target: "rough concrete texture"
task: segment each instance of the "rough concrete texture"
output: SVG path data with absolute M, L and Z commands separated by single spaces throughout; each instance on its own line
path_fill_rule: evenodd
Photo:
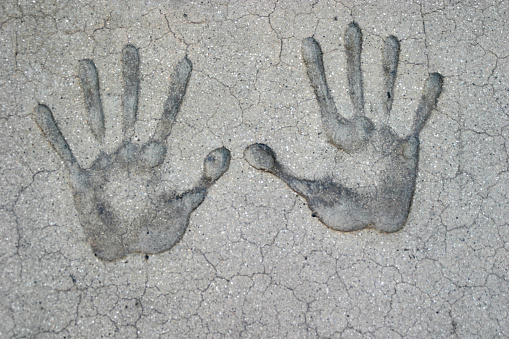
M 509 167 L 507 146 L 509 139 L 509 7 L 508 1 L 187 1 L 5 1 L 0 2 L 0 295 L 0 337 L 346 337 L 509 337 Z M 302 53 L 302 41 L 311 37 L 321 45 L 326 82 L 337 109 L 349 121 L 363 104 L 365 117 L 376 126 L 391 126 L 397 141 L 412 134 L 414 120 L 427 78 L 436 71 L 443 76 L 442 92 L 419 136 L 418 166 L 411 206 L 403 229 L 389 234 L 367 228 L 354 232 L 340 232 L 324 226 L 303 199 L 278 178 L 251 167 L 243 154 L 250 144 L 268 144 L 277 158 L 293 176 L 316 182 L 325 178 L 337 183 L 368 189 L 379 182 L 365 175 L 374 169 L 369 157 L 336 148 L 323 128 L 321 113 Z M 82 169 L 94 169 L 96 159 L 116 154 L 128 137 L 135 151 L 167 138 L 166 151 L 154 146 L 147 154 L 145 167 L 155 167 L 157 191 L 149 184 L 152 170 L 130 172 L 119 165 L 109 176 L 108 187 L 102 191 L 93 187 L 120 220 L 137 220 L 145 211 L 149 195 L 179 196 L 193 189 L 203 177 L 218 178 L 223 156 L 206 156 L 214 149 L 231 151 L 231 166 L 209 189 L 202 203 L 190 214 L 187 228 L 175 246 L 156 255 L 140 248 L 113 262 L 96 257 L 72 189 L 73 173 L 67 170 L 70 155 Z M 354 21 L 362 31 L 361 69 L 363 100 L 352 101 L 344 31 Z M 185 57 L 193 63 L 183 100 L 174 122 L 162 118 L 175 70 Z M 400 53 L 390 103 L 379 94 L 393 81 L 385 73 L 392 47 L 384 42 L 391 36 L 397 37 Z M 60 132 L 44 136 L 34 119 L 34 109 L 53 119 Z M 84 103 L 82 78 L 93 84 L 92 61 L 97 73 L 99 98 L 92 93 Z M 69 148 L 51 148 L 51 136 L 62 135 Z M 152 213 L 165 213 L 164 204 L 154 201 Z M 131 80 L 139 76 L 139 86 Z

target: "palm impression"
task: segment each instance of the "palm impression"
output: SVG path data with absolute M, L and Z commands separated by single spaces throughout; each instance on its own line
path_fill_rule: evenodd
M 138 107 L 139 73 L 139 56 L 137 48 L 128 44 L 122 51 L 123 77 L 123 139 L 121 144 L 113 154 L 102 152 L 89 168 L 81 168 L 57 125 L 50 109 L 44 105 L 38 105 L 34 111 L 34 119 L 46 138 L 68 168 L 75 206 L 86 235 L 96 256 L 107 261 L 119 259 L 130 253 L 140 253 L 153 254 L 168 250 L 176 244 L 186 230 L 191 213 L 202 203 L 209 188 L 229 169 L 230 153 L 226 148 L 215 149 L 205 157 L 203 174 L 194 188 L 176 196 L 161 180 L 160 166 L 166 158 L 167 141 L 183 100 L 192 69 L 192 64 L 186 57 L 178 63 L 172 74 L 168 97 L 164 105 L 163 112 L 154 134 L 146 144 L 139 145 L 132 142 Z M 81 60 L 79 72 L 90 129 L 96 139 L 102 142 L 105 132 L 104 117 L 100 94 L 97 68 L 92 60 Z M 124 185 L 131 180 L 136 180 L 136 187 L 146 187 L 146 196 L 140 206 L 136 206 L 136 213 L 132 216 L 114 207 L 112 201 L 115 195 L 114 186 Z
M 443 78 L 439 73 L 431 73 L 424 86 L 423 93 L 415 113 L 411 133 L 407 136 L 401 139 L 388 124 L 376 127 L 365 115 L 361 61 L 362 33 L 358 25 L 353 22 L 347 27 L 345 34 L 345 46 L 349 92 L 353 107 L 351 118 L 345 118 L 338 110 L 334 102 L 327 84 L 321 49 L 319 43 L 312 37 L 302 40 L 302 54 L 309 78 L 319 105 L 324 131 L 328 139 L 337 149 L 363 158 L 370 166 L 366 177 L 372 181 L 370 185 L 349 185 L 347 180 L 338 182 L 329 178 L 318 180 L 309 180 L 298 178 L 279 162 L 274 151 L 265 144 L 254 144 L 247 147 L 244 153 L 246 160 L 255 168 L 266 171 L 280 178 L 293 190 L 306 199 L 314 215 L 330 228 L 341 231 L 352 231 L 370 227 L 387 232 L 396 232 L 403 227 L 408 216 L 414 192 L 419 158 L 419 135 L 436 104 L 442 89 Z M 392 108 L 394 87 L 399 59 L 400 46 L 396 37 L 390 35 L 385 41 L 382 52 L 383 58 L 382 112 L 389 114 Z

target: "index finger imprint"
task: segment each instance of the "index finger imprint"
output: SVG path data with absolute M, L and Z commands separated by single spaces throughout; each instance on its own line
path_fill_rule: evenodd
M 169 95 L 164 105 L 163 113 L 161 119 L 156 127 L 156 131 L 154 136 L 154 140 L 159 141 L 163 141 L 170 135 L 172 126 L 180 109 L 187 87 L 188 82 L 192 71 L 192 62 L 185 56 L 176 66 L 171 76 L 171 79 L 169 91 Z

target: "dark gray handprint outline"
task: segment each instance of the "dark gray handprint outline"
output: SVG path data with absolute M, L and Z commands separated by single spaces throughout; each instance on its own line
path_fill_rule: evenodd
M 34 119 L 46 138 L 68 168 L 75 205 L 83 228 L 96 256 L 105 261 L 111 261 L 125 257 L 129 253 L 156 254 L 172 248 L 181 238 L 187 227 L 191 213 L 203 202 L 209 188 L 229 169 L 230 153 L 225 147 L 213 150 L 204 158 L 204 172 L 195 187 L 179 195 L 175 195 L 159 181 L 158 169 L 166 157 L 167 141 L 183 100 L 192 69 L 192 64 L 186 57 L 177 64 L 171 76 L 169 94 L 164 106 L 162 115 L 155 132 L 148 142 L 140 146 L 131 141 L 137 116 L 139 83 L 139 56 L 137 48 L 128 44 L 122 51 L 123 77 L 123 139 L 121 144 L 113 154 L 102 152 L 88 169 L 82 168 L 77 161 L 56 123 L 51 110 L 45 105 L 39 104 L 34 111 Z M 116 178 L 121 172 L 129 174 L 142 173 L 147 175 L 148 198 L 146 206 L 142 206 L 142 213 L 128 220 L 120 216 L 111 205 L 107 189 L 108 183 Z M 104 113 L 100 94 L 98 73 L 93 60 L 81 60 L 79 72 L 90 129 L 97 140 L 102 141 L 105 133 Z
M 253 144 L 247 147 L 244 153 L 246 160 L 255 168 L 266 171 L 280 178 L 293 190 L 306 199 L 314 215 L 330 228 L 341 231 L 353 231 L 371 227 L 386 232 L 396 232 L 404 226 L 409 213 L 414 192 L 419 158 L 419 135 L 436 104 L 442 89 L 443 79 L 439 73 L 432 73 L 426 81 L 421 99 L 416 111 L 411 132 L 408 136 L 401 138 L 387 125 L 376 127 L 364 114 L 364 100 L 361 64 L 362 34 L 360 27 L 353 21 L 345 30 L 345 46 L 349 92 L 354 110 L 353 115 L 349 120 L 339 113 L 331 95 L 326 79 L 321 49 L 319 43 L 312 37 L 304 39 L 302 43 L 302 54 L 310 81 L 320 108 L 323 128 L 330 143 L 340 150 L 350 153 L 365 153 L 371 162 L 374 174 L 379 177 L 378 184 L 369 187 L 359 188 L 348 187 L 331 179 L 307 180 L 298 178 L 277 160 L 275 152 L 266 144 Z M 394 87 L 399 59 L 400 46 L 396 37 L 390 35 L 385 41 L 382 53 L 383 60 L 382 111 L 388 114 L 392 108 Z

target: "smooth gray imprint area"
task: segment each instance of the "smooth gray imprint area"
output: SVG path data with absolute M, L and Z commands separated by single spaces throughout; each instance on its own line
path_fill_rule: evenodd
M 162 182 L 157 169 L 164 161 L 167 148 L 167 141 L 184 97 L 192 69 L 192 64 L 186 57 L 178 63 L 172 74 L 168 98 L 165 103 L 161 119 L 158 123 L 155 133 L 148 142 L 140 146 L 131 142 L 137 115 L 139 82 L 139 56 L 137 48 L 128 44 L 123 50 L 122 56 L 123 72 L 123 142 L 113 154 L 101 153 L 88 169 L 81 168 L 56 123 L 51 110 L 45 105 L 38 105 L 34 111 L 34 119 L 46 138 L 69 170 L 71 186 L 75 204 L 82 226 L 96 256 L 107 261 L 119 259 L 130 253 L 140 253 L 153 254 L 168 250 L 177 243 L 187 228 L 190 215 L 203 201 L 209 188 L 228 170 L 230 161 L 230 151 L 223 147 L 214 150 L 205 157 L 203 175 L 194 188 L 180 195 L 174 195 Z M 97 140 L 102 141 L 105 133 L 104 115 L 101 100 L 97 70 L 92 60 L 80 60 L 79 72 L 90 129 Z M 141 180 L 147 189 L 147 197 L 135 217 L 127 217 L 114 208 L 112 203 L 111 184 L 120 178 Z
M 367 159 L 371 169 L 369 176 L 375 178 L 373 185 L 351 187 L 328 178 L 321 180 L 308 180 L 297 178 L 285 166 L 278 162 L 274 151 L 265 144 L 254 144 L 247 147 L 244 153 L 246 160 L 255 168 L 266 171 L 280 178 L 293 190 L 306 199 L 314 215 L 330 228 L 341 231 L 352 231 L 370 227 L 387 232 L 396 232 L 403 227 L 408 216 L 415 187 L 419 153 L 419 135 L 436 104 L 442 89 L 443 77 L 437 73 L 431 74 L 425 84 L 422 96 L 415 115 L 411 132 L 406 138 L 399 138 L 389 126 L 385 125 L 376 128 L 371 120 L 364 116 L 363 84 L 361 66 L 362 33 L 360 27 L 352 21 L 347 28 L 345 34 L 345 45 L 349 91 L 354 110 L 351 119 L 344 118 L 338 111 L 329 90 L 326 79 L 321 49 L 319 43 L 312 37 L 304 39 L 302 43 L 302 54 L 307 70 L 308 75 L 320 108 L 323 128 L 328 139 L 338 149 Z M 390 35 L 385 41 L 382 52 L 383 58 L 382 112 L 388 116 L 392 108 L 394 87 L 399 59 L 400 46 L 396 37 Z

